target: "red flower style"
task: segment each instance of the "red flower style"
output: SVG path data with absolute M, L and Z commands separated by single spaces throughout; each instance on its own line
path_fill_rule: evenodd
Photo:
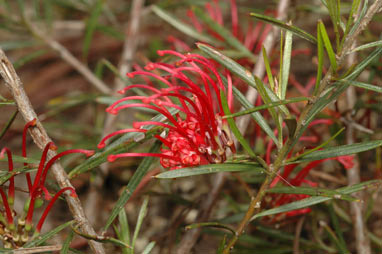
M 2 187 L 0 187 L 0 192 L 3 202 L 6 218 L 5 220 L 1 211 L 0 216 L 0 228 L 6 228 L 11 232 L 8 237 L 2 239 L 4 246 L 16 247 L 21 246 L 28 241 L 28 236 L 33 227 L 32 222 L 34 211 L 34 209 L 42 204 L 42 197 L 49 202 L 38 222 L 33 235 L 39 234 L 46 218 L 53 205 L 60 195 L 66 191 L 70 191 L 72 195 L 76 195 L 75 190 L 71 187 L 65 187 L 59 191 L 52 197 L 46 188 L 45 183 L 48 172 L 52 165 L 61 157 L 73 153 L 82 153 L 88 156 L 94 155 L 94 151 L 81 149 L 74 149 L 65 151 L 58 154 L 46 162 L 48 151 L 57 149 L 53 142 L 49 142 L 45 147 L 41 157 L 39 165 L 33 183 L 29 173 L 26 173 L 26 177 L 28 188 L 29 197 L 25 204 L 24 209 L 25 213 L 17 219 L 17 232 L 15 225 L 15 217 L 16 215 L 13 210 L 14 195 L 15 191 L 14 180 L 14 174 L 9 178 L 8 195 L 3 191 Z M 22 156 L 26 159 L 26 136 L 28 128 L 35 126 L 36 120 L 34 119 L 26 124 L 23 132 L 22 147 Z M 7 148 L 3 148 L 0 154 L 0 158 L 3 158 L 6 152 L 8 159 L 8 166 L 9 172 L 12 172 L 14 167 L 11 151 Z M 28 166 L 28 163 L 24 163 L 24 166 Z
M 232 103 L 232 85 L 230 81 L 226 90 L 220 75 L 211 61 L 197 54 L 182 54 L 169 50 L 158 51 L 159 56 L 170 55 L 180 59 L 173 64 L 159 62 L 155 63 L 149 63 L 144 70 L 140 70 L 126 74 L 131 78 L 138 76 L 145 78 L 150 77 L 164 84 L 166 88 L 155 88 L 151 82 L 147 84 L 133 84 L 118 92 L 123 94 L 133 88 L 141 88 L 151 92 L 152 96 L 128 96 L 117 101 L 105 110 L 112 114 L 116 114 L 122 109 L 139 107 L 153 110 L 164 116 L 167 122 L 146 121 L 133 123 L 133 128 L 116 131 L 103 138 L 97 147 L 104 148 L 106 140 L 116 135 L 131 132 L 139 132 L 144 133 L 148 130 L 143 127 L 151 126 L 161 126 L 167 131 L 161 135 L 154 136 L 164 144 L 160 153 L 125 153 L 109 156 L 107 160 L 112 161 L 120 157 L 147 156 L 159 157 L 161 165 L 165 168 L 175 169 L 183 167 L 201 165 L 209 163 L 220 163 L 225 161 L 227 149 L 235 150 L 228 124 L 222 117 L 224 115 L 220 96 L 220 92 L 226 92 L 230 106 Z M 140 100 L 141 103 L 125 104 L 130 100 Z M 170 113 L 170 109 L 179 111 L 174 115 Z M 160 76 L 157 72 L 166 72 Z

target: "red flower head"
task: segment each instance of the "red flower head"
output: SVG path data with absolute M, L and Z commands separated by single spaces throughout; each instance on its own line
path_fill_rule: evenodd
M 117 101 L 105 110 L 112 114 L 116 114 L 122 109 L 139 107 L 154 110 L 165 117 L 166 122 L 146 121 L 133 123 L 133 128 L 117 131 L 108 135 L 101 140 L 98 147 L 103 148 L 107 139 L 119 134 L 131 132 L 146 132 L 145 126 L 162 126 L 167 132 L 154 136 L 164 144 L 160 153 L 126 153 L 108 156 L 108 160 L 112 161 L 120 157 L 143 156 L 151 156 L 160 157 L 160 162 L 163 167 L 173 169 L 210 163 L 220 163 L 225 161 L 227 149 L 235 150 L 229 129 L 226 121 L 222 119 L 223 110 L 220 92 L 226 92 L 230 106 L 232 103 L 232 88 L 230 81 L 226 90 L 220 75 L 211 61 L 197 54 L 181 54 L 173 50 L 158 51 L 158 55 L 171 55 L 180 58 L 175 64 L 161 63 L 150 63 L 145 67 L 146 71 L 141 70 L 126 74 L 131 78 L 136 76 L 151 77 L 164 84 L 166 88 L 157 88 L 150 84 L 133 84 L 118 92 L 122 94 L 133 88 L 142 88 L 151 92 L 152 96 L 128 96 Z M 128 100 L 139 100 L 142 102 L 126 104 Z M 176 110 L 177 114 L 172 114 L 170 110 Z M 158 76 L 157 72 L 165 72 Z

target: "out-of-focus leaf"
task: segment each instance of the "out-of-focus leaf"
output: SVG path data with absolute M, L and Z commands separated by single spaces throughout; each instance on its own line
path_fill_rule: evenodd
M 219 24 L 210 17 L 203 11 L 199 8 L 194 6 L 193 10 L 194 10 L 196 16 L 198 17 L 208 25 L 211 29 L 222 37 L 227 44 L 241 52 L 247 57 L 251 58 L 253 62 L 254 60 L 255 62 L 255 57 L 252 53 L 252 52 L 248 50 L 248 48 L 244 45 L 228 30 L 224 27 Z
M 97 0 L 90 14 L 90 16 L 86 24 L 85 36 L 83 46 L 83 56 L 85 60 L 87 58 L 91 43 L 93 35 L 97 27 L 98 19 L 102 12 L 103 4 L 104 0 Z
M 265 173 L 265 171 L 259 164 L 255 163 L 226 163 L 222 164 L 212 164 L 189 168 L 183 168 L 175 170 L 167 171 L 159 174 L 154 177 L 157 178 L 164 179 L 169 178 L 178 178 L 205 174 L 209 174 L 221 172 L 241 172 L 248 171 L 261 173 Z
M 197 31 L 192 27 L 179 20 L 169 13 L 161 8 L 155 5 L 152 6 L 152 11 L 158 16 L 180 31 L 193 38 L 200 41 L 213 44 L 215 40 L 209 36 L 202 34 Z
M 235 230 L 227 225 L 221 224 L 223 223 L 213 222 L 206 222 L 204 223 L 197 223 L 186 226 L 186 230 L 195 229 L 195 228 L 204 227 L 212 227 L 225 229 L 229 231 L 234 235 L 235 234 Z
M 20 58 L 16 61 L 14 63 L 14 68 L 17 69 L 21 67 L 31 61 L 32 61 L 37 58 L 43 55 L 48 51 L 44 49 L 40 50 L 34 51 Z
M 0 186 L 4 184 L 6 182 L 13 176 L 23 173 L 32 172 L 36 170 L 37 169 L 33 169 L 22 167 L 20 168 L 14 168 L 12 172 L 1 170 L 0 173 Z
M 251 16 L 264 22 L 269 23 L 278 27 L 282 29 L 284 29 L 293 33 L 300 37 L 309 41 L 313 43 L 315 43 L 317 42 L 315 37 L 303 30 L 297 27 L 286 23 L 277 19 L 264 15 L 256 13 L 250 13 Z
M 152 250 L 155 246 L 156 243 L 152 241 L 152 242 L 149 243 L 142 252 L 142 254 L 150 254 Z
M 16 117 L 18 113 L 18 112 L 17 108 L 16 110 L 9 119 L 5 125 L 2 129 L 0 133 L 0 140 L 3 137 L 12 124 Z

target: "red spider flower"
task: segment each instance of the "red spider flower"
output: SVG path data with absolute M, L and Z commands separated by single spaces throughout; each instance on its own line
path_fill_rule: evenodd
M 72 195 L 76 195 L 75 190 L 71 187 L 66 187 L 58 191 L 52 198 L 45 186 L 45 181 L 49 170 L 56 161 L 63 156 L 73 153 L 82 153 L 88 156 L 94 155 L 94 151 L 79 149 L 74 149 L 65 151 L 58 154 L 46 162 L 48 151 L 57 149 L 53 142 L 49 142 L 45 147 L 41 157 L 39 165 L 33 182 L 30 174 L 26 172 L 26 177 L 28 188 L 29 197 L 24 206 L 24 212 L 17 220 L 17 228 L 15 225 L 15 218 L 17 215 L 13 208 L 15 188 L 14 181 L 14 174 L 9 177 L 8 196 L 0 186 L 0 192 L 4 209 L 5 210 L 0 212 L 0 228 L 8 232 L 7 236 L 2 238 L 4 246 L 8 248 L 21 246 L 28 241 L 29 233 L 33 227 L 32 220 L 35 208 L 41 206 L 43 202 L 42 196 L 43 198 L 50 201 L 49 202 L 35 227 L 34 236 L 39 234 L 46 218 L 53 205 L 60 195 L 66 191 L 70 191 Z M 26 159 L 26 136 L 28 128 L 33 127 L 37 121 L 34 119 L 26 124 L 23 132 L 22 155 Z M 3 148 L 0 154 L 0 158 L 3 158 L 5 153 L 7 154 L 9 172 L 12 173 L 14 168 L 11 150 L 7 148 Z M 24 167 L 28 167 L 28 163 L 24 163 Z
M 201 165 L 209 163 L 220 163 L 225 161 L 228 149 L 234 152 L 235 150 L 228 124 L 222 117 L 224 115 L 220 93 L 224 92 L 228 98 L 228 102 L 232 107 L 232 83 L 228 81 L 228 89 L 223 84 L 222 78 L 215 68 L 214 64 L 207 59 L 197 54 L 182 54 L 169 50 L 157 51 L 160 56 L 171 55 L 180 59 L 173 64 L 159 62 L 155 63 L 149 63 L 145 69 L 126 74 L 131 78 L 136 76 L 149 77 L 165 85 L 164 89 L 155 87 L 151 83 L 131 85 L 118 92 L 122 94 L 133 88 L 142 88 L 153 94 L 149 96 L 128 96 L 117 101 L 105 110 L 112 114 L 117 114 L 120 110 L 128 108 L 147 108 L 157 112 L 165 117 L 165 122 L 154 121 L 134 122 L 133 128 L 116 131 L 103 138 L 97 147 L 104 148 L 106 140 L 116 135 L 131 132 L 138 132 L 145 133 L 148 126 L 159 126 L 165 128 L 165 133 L 154 136 L 164 144 L 160 153 L 125 153 L 109 156 L 108 160 L 113 162 L 116 158 L 138 156 L 150 156 L 159 157 L 161 165 L 166 168 L 175 169 L 183 167 Z M 141 103 L 125 103 L 131 100 L 139 100 Z M 170 113 L 176 111 L 177 113 Z

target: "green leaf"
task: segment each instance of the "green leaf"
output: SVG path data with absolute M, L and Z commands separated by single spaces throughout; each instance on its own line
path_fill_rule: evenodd
M 267 190 L 268 193 L 273 193 L 294 194 L 303 194 L 312 196 L 331 197 L 329 198 L 344 200 L 352 202 L 353 201 L 360 201 L 350 195 L 344 194 L 334 190 L 330 190 L 322 188 L 302 187 L 298 187 L 292 186 L 294 187 L 286 186 L 281 186 L 279 187 L 275 187 Z
M 210 17 L 203 11 L 199 8 L 195 7 L 193 7 L 194 12 L 196 16 L 206 23 L 212 30 L 222 37 L 227 44 L 243 53 L 244 54 L 248 57 L 252 59 L 253 62 L 257 61 L 256 60 L 255 56 L 253 55 L 251 51 L 249 51 L 247 47 L 246 47 L 228 30 L 219 24 Z
M 348 145 L 346 145 L 331 147 L 308 154 L 305 156 L 301 157 L 298 161 L 294 161 L 293 163 L 318 160 L 335 157 L 354 154 L 374 149 L 378 147 L 382 146 L 382 140 L 377 140 L 373 141 L 369 141 L 360 143 L 356 143 Z
M 292 45 L 292 32 L 288 31 L 287 30 L 285 37 L 285 43 L 283 52 L 283 56 L 282 65 L 280 69 L 281 73 L 280 77 L 281 77 L 279 90 L 280 88 L 280 99 L 285 99 L 286 95 L 287 88 L 289 76 L 291 59 Z
M 255 163 L 225 163 L 223 164 L 212 164 L 204 165 L 196 167 L 184 168 L 173 170 L 167 171 L 159 174 L 155 176 L 155 178 L 166 179 L 178 178 L 205 174 L 209 174 L 221 172 L 241 172 L 248 171 L 260 173 L 261 174 L 266 172 L 259 164 Z
M 272 91 L 275 91 L 275 87 L 274 80 L 272 73 L 272 72 L 269 61 L 266 50 L 264 46 L 262 46 L 262 52 L 264 63 L 266 70 L 267 75 L 268 77 L 268 81 Z
M 343 79 L 350 80 L 354 80 L 368 65 L 382 54 L 382 47 L 376 49 L 372 52 L 369 55 L 369 56 L 362 60 L 362 62 L 357 65 L 350 74 L 349 74 Z
M 323 65 L 324 65 L 323 61 L 324 57 L 324 46 L 322 36 L 321 34 L 320 23 L 317 23 L 317 46 L 318 62 L 318 66 L 314 94 L 315 95 L 317 94 L 322 77 Z
M 318 22 L 320 29 L 320 31 L 323 41 L 325 47 L 330 60 L 331 66 L 334 71 L 338 69 L 337 68 L 336 56 L 334 52 L 329 38 L 324 25 L 322 21 L 320 21 Z
M 12 158 L 14 162 L 28 163 L 33 164 L 39 164 L 40 160 L 39 160 L 32 158 L 26 157 L 28 158 L 21 157 L 23 156 L 12 155 Z M 6 162 L 8 161 L 8 157 L 6 156 L 3 157 L 5 158 L 0 159 L 0 163 L 2 161 L 6 161 Z
M 147 211 L 147 209 L 149 198 L 150 197 L 146 196 L 143 201 L 143 203 L 140 209 L 137 220 L 136 225 L 133 236 L 132 243 L 132 249 L 134 249 L 135 245 L 135 243 L 137 239 L 140 229 L 142 225 L 143 220 L 146 215 Z
M 90 16 L 86 24 L 85 36 L 83 46 L 83 55 L 84 59 L 87 59 L 88 54 L 90 47 L 93 35 L 96 30 L 98 22 L 98 19 L 102 12 L 103 4 L 104 0 L 97 0 L 97 1 L 91 11 Z
M 154 13 L 161 18 L 180 31 L 193 38 L 200 41 L 212 44 L 214 44 L 215 40 L 209 36 L 202 34 L 197 31 L 192 27 L 179 20 L 166 11 L 159 7 L 155 5 L 154 4 L 151 8 Z
M 357 47 L 350 51 L 349 54 L 352 53 L 366 49 L 368 49 L 372 47 L 382 47 L 382 40 L 378 40 L 380 41 L 377 41 L 365 44 Z
M 345 79 L 346 80 L 340 80 L 337 82 L 342 82 L 350 84 L 350 85 L 365 89 L 379 93 L 382 93 L 382 87 L 374 85 L 361 82 L 355 81 L 349 81 Z
M 130 233 L 129 226 L 125 210 L 123 209 L 121 209 L 118 215 L 119 229 L 118 239 L 127 244 L 127 245 L 131 245 L 130 238 Z M 131 249 L 126 248 L 122 248 L 122 252 L 123 254 L 127 254 L 129 253 Z
M 240 131 L 236 125 L 236 124 L 233 118 L 228 118 L 227 121 L 233 134 L 243 147 L 250 156 L 255 158 L 257 156 L 256 155 L 252 149 L 249 144 L 240 132 Z M 223 111 L 224 109 L 224 114 L 231 114 L 228 104 L 226 96 L 224 95 L 224 91 L 221 91 L 220 95 L 222 103 Z
M 147 172 L 153 164 L 156 159 L 157 158 L 151 157 L 145 157 L 142 161 L 138 167 L 136 171 L 130 180 L 128 184 L 124 189 L 121 196 L 119 198 L 117 202 L 111 212 L 109 218 L 108 218 L 104 228 L 105 232 L 107 230 L 119 213 L 124 207 L 127 202 L 128 201 L 138 185 L 146 174 Z M 157 141 L 150 150 L 149 153 L 154 153 L 158 151 L 161 145 L 161 143 Z
M 3 170 L 0 170 L 0 186 L 7 182 L 10 178 L 16 175 L 23 173 L 32 172 L 37 170 L 35 169 L 31 169 L 27 167 L 23 167 L 19 168 L 14 168 L 12 172 L 7 171 Z
M 347 22 L 346 23 L 346 28 L 344 34 L 343 39 L 346 38 L 350 29 L 351 24 L 352 26 L 354 16 L 353 14 L 358 10 L 361 0 L 353 0 L 350 12 L 348 18 Z
M 38 236 L 31 241 L 25 244 L 23 247 L 26 248 L 38 246 L 42 244 L 49 239 L 59 233 L 59 232 L 67 227 L 73 223 L 73 221 L 69 221 L 57 227 L 52 230 L 48 231 L 48 232 Z
M 282 29 L 284 29 L 293 33 L 300 37 L 309 41 L 313 43 L 316 43 L 317 41 L 315 37 L 303 30 L 297 27 L 286 23 L 277 19 L 264 15 L 256 13 L 250 13 L 251 16 L 264 22 L 269 23 L 278 27 Z
M 251 221 L 257 218 L 290 211 L 299 209 L 312 206 L 332 199 L 331 197 L 311 197 L 297 201 L 284 205 L 261 212 L 255 215 L 251 219 Z M 350 186 L 343 187 L 336 190 L 342 194 L 351 194 L 362 190 L 366 188 L 377 186 L 382 184 L 382 180 L 373 180 L 364 182 Z
M 156 243 L 153 241 L 149 243 L 142 252 L 142 254 L 150 254 L 152 250 L 155 246 Z
M 62 250 L 61 248 L 60 254 L 68 254 L 69 250 L 70 244 L 71 243 L 74 236 L 74 231 L 70 231 L 69 236 L 67 236 L 65 240 L 63 245 L 62 246 Z
M 304 101 L 308 101 L 310 99 L 306 97 L 295 97 L 297 98 L 285 99 L 287 100 L 282 100 L 275 102 L 270 102 L 270 103 L 259 106 L 253 107 L 249 109 L 235 113 L 231 114 L 225 114 L 225 116 L 223 116 L 223 119 L 234 118 L 232 117 L 237 117 L 249 114 L 262 110 L 267 109 L 272 107 L 276 107 L 282 105 Z

